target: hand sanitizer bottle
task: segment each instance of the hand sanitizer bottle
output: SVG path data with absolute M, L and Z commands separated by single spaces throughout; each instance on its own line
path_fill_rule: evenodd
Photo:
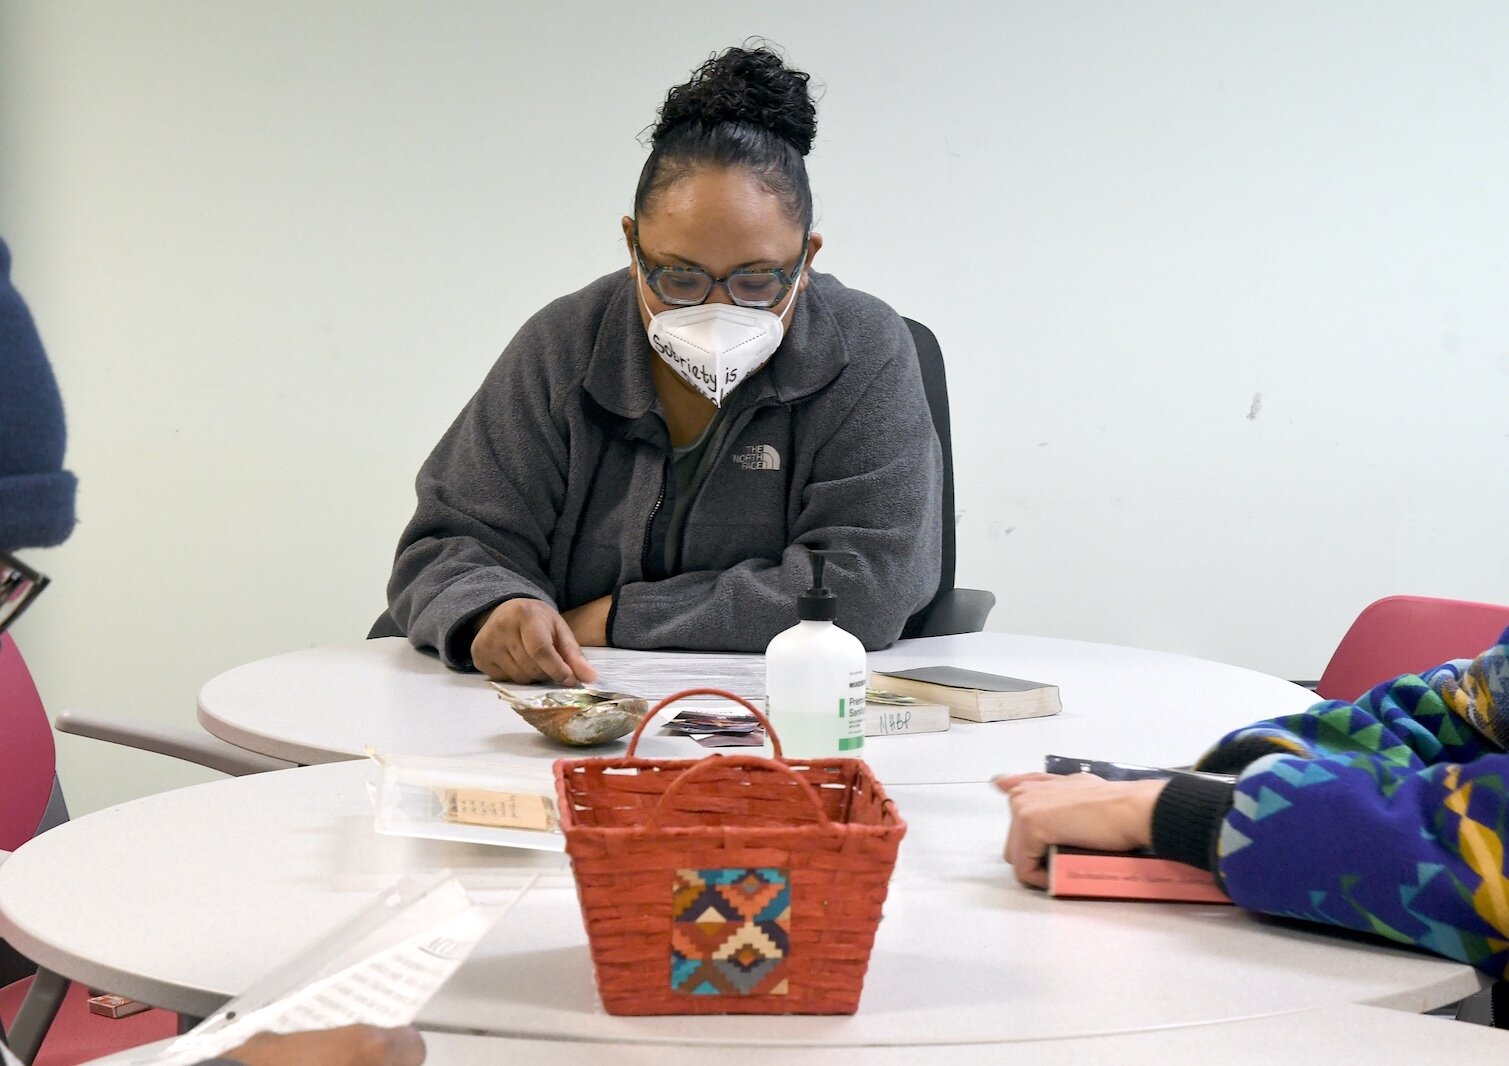
M 798 624 L 776 635 L 766 649 L 766 710 L 788 760 L 861 756 L 864 739 L 865 691 L 868 677 L 864 647 L 857 638 L 835 625 L 838 598 L 822 583 L 826 557 L 848 552 L 812 549 L 813 586 L 798 599 Z M 767 739 L 765 751 L 768 756 L 773 751 Z

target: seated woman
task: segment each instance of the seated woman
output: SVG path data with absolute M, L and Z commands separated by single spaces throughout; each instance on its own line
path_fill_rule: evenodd
M 794 603 L 810 581 L 810 548 L 843 549 L 826 574 L 842 605 L 839 623 L 872 649 L 890 644 L 935 591 L 939 579 L 941 460 L 908 328 L 887 305 L 810 269 L 823 241 L 812 229 L 812 196 L 803 160 L 815 134 L 815 110 L 804 73 L 791 70 L 769 49 L 731 48 L 668 93 L 636 191 L 634 215 L 620 221 L 630 265 L 548 305 L 526 323 L 419 471 L 416 512 L 401 538 L 388 591 L 390 612 L 414 644 L 437 649 L 448 665 L 514 681 L 594 679 L 580 646 L 756 651 L 794 621 Z
M 996 780 L 1011 798 L 1012 817 L 1005 853 L 1023 884 L 1045 886 L 1044 857 L 1050 844 L 1121 850 L 1150 846 L 1158 855 L 1214 871 L 1232 901 L 1249 909 L 1371 932 L 1460 960 L 1500 978 L 1509 977 L 1509 866 L 1505 859 L 1509 814 L 1509 637 L 1507 630 L 1498 645 L 1471 661 L 1459 661 L 1377 685 L 1354 704 L 1325 700 L 1301 714 L 1275 719 L 1229 733 L 1195 767 L 1236 777 L 1235 783 L 1183 774 L 1168 781 L 1107 782 L 1087 775 L 1022 774 Z

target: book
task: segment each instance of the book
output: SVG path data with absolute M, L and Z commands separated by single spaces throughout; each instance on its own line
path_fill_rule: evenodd
M 991 722 L 1054 715 L 1063 709 L 1057 686 L 1040 682 L 948 666 L 936 666 L 901 671 L 873 672 L 871 686 L 950 707 L 951 717 L 974 722 Z
M 1213 873 L 1189 865 L 1155 856 L 1148 848 L 1119 853 L 1052 844 L 1048 853 L 1048 893 L 1054 897 L 1229 904 L 1230 900 L 1217 885 Z M 1181 771 L 1096 760 L 1075 759 L 1051 754 L 1045 758 L 1045 771 L 1054 774 L 1090 773 L 1108 780 L 1168 779 Z
M 88 998 L 87 1003 L 89 1013 L 113 1019 L 120 1019 L 144 1012 L 152 1008 L 147 1004 L 114 994 L 99 994 Z
M 951 709 L 943 704 L 925 702 L 913 696 L 906 696 L 890 691 L 871 688 L 866 693 L 864 732 L 867 737 L 946 731 L 951 727 Z
M 1114 853 L 1054 845 L 1049 850 L 1049 894 L 1056 897 L 1229 904 L 1230 900 L 1217 886 L 1212 873 L 1176 861 L 1157 858 L 1149 852 Z

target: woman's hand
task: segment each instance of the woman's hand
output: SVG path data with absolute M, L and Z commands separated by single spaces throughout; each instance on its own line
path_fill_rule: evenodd
M 367 1025 L 352 1025 L 346 1027 L 281 1035 L 263 1033 L 224 1055 L 247 1066 L 284 1066 L 291 1063 L 306 1063 L 310 1066 L 418 1066 L 425 1060 L 425 1047 L 418 1031 L 411 1027 L 388 1029 Z
M 564 686 L 596 680 L 597 674 L 581 653 L 581 643 L 566 620 L 545 602 L 529 598 L 517 598 L 503 602 L 490 612 L 471 642 L 471 657 L 474 665 L 491 679 L 521 683 L 548 681 Z
M 1108 781 L 1090 774 L 1060 775 L 1029 773 L 997 778 L 993 783 L 1010 798 L 1012 816 L 1004 854 L 1022 884 L 1045 889 L 1047 884 L 1046 856 L 1049 845 L 1059 844 L 1113 851 L 1125 851 L 1150 845 L 1153 809 L 1166 781 Z

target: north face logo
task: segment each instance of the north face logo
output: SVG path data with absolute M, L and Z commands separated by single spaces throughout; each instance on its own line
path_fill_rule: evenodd
M 733 455 L 733 461 L 742 468 L 749 470 L 779 470 L 781 463 L 780 455 L 773 446 L 766 444 L 749 446 Z

